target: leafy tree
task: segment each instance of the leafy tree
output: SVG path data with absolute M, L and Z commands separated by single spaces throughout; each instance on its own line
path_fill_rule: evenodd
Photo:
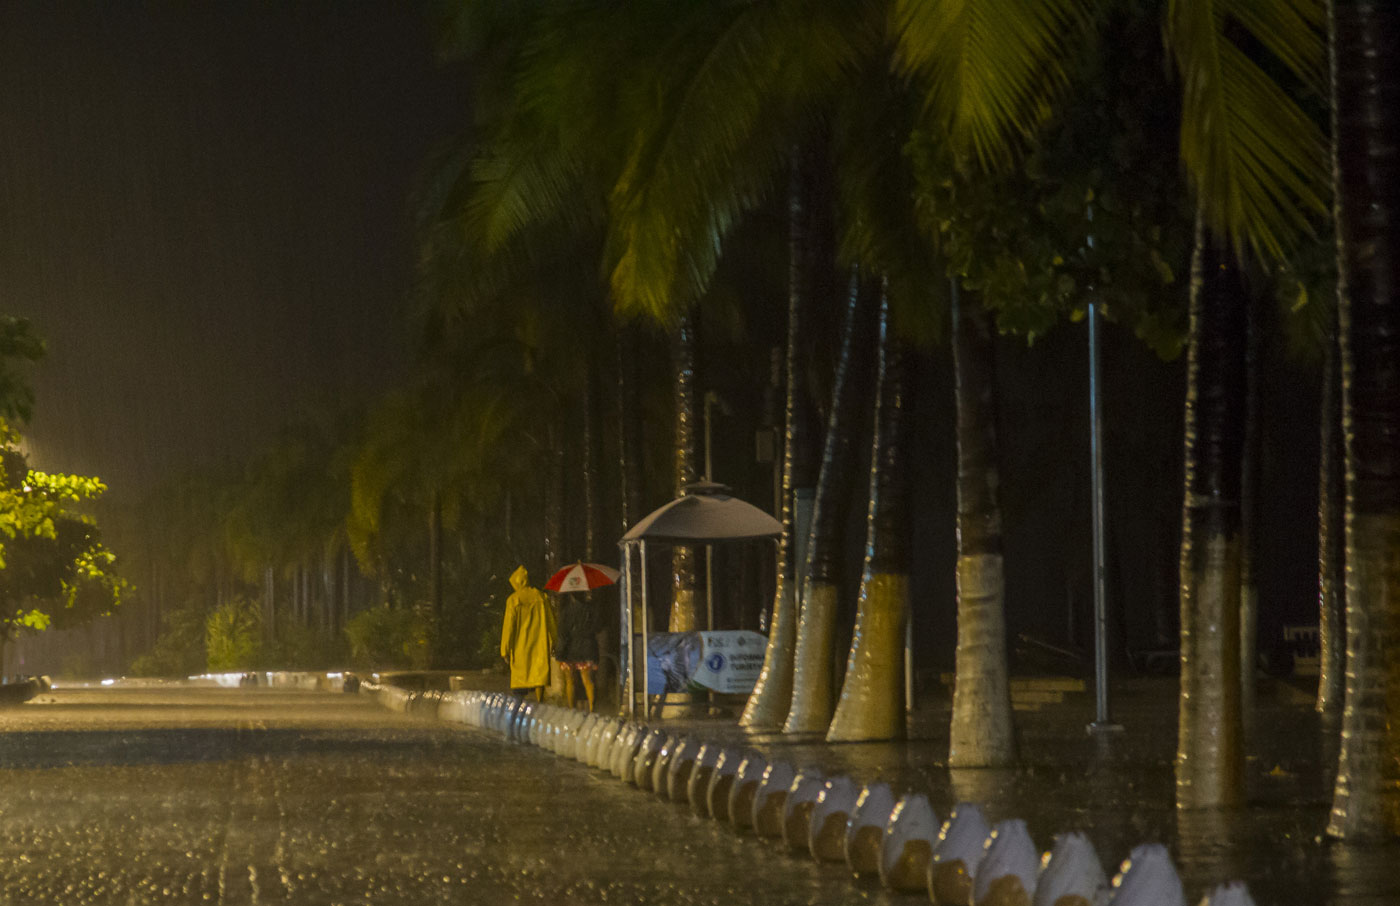
M 261 609 L 254 602 L 240 596 L 232 599 L 212 611 L 205 620 L 205 641 L 208 669 L 213 672 L 246 670 L 262 666 L 263 636 Z
M 82 506 L 100 497 L 106 486 L 97 478 L 45 472 L 32 469 L 18 447 L 21 439 L 17 427 L 32 413 L 33 397 L 22 368 L 41 357 L 45 347 L 25 320 L 3 316 L 0 320 L 0 644 L 11 639 L 19 632 L 71 627 L 112 612 L 121 602 L 126 585 L 114 572 L 115 557 L 102 543 L 95 520 L 81 511 Z

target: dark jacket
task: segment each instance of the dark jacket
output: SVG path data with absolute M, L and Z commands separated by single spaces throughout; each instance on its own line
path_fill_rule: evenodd
M 598 630 L 592 603 L 577 594 L 560 595 L 559 615 L 557 625 L 557 639 L 554 652 L 555 660 L 572 663 L 583 662 L 597 662 L 599 657 L 596 635 Z

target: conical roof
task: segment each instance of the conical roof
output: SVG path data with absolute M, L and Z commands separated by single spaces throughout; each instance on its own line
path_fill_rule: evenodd
M 777 537 L 782 533 L 782 524 L 759 508 L 732 496 L 727 486 L 710 482 L 700 482 L 686 486 L 682 496 L 660 507 L 639 521 L 619 540 L 619 544 L 640 540 L 652 540 L 676 543 L 755 539 Z

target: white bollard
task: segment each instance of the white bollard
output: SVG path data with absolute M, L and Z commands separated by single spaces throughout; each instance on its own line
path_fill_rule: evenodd
M 781 837 L 783 833 L 783 821 L 788 791 L 796 775 L 794 768 L 786 762 L 771 762 L 764 770 L 762 779 L 755 793 L 752 809 L 752 824 L 756 833 L 763 837 Z
M 847 825 L 861 789 L 849 776 L 840 775 L 827 780 L 819 792 L 809 820 L 808 848 L 815 861 L 841 862 L 845 857 L 845 841 Z
M 737 829 L 741 830 L 753 827 L 753 818 L 755 797 L 768 766 L 766 757 L 754 750 L 743 754 L 739 761 L 729 795 L 728 812 L 730 821 Z
M 997 824 L 987 838 L 985 853 L 974 878 L 974 906 L 1030 906 L 1036 889 L 1040 863 L 1039 854 L 1022 819 L 1008 819 Z
M 911 792 L 901 797 L 892 809 L 883 839 L 880 864 L 880 880 L 886 888 L 900 892 L 914 892 L 926 889 L 928 872 L 938 828 L 938 819 L 926 797 L 923 793 Z
M 1113 891 L 1110 902 L 1113 906 L 1186 906 L 1185 895 L 1178 875 L 1165 847 L 1159 844 L 1143 844 L 1133 849 L 1112 882 Z
M 1080 832 L 1070 832 L 1056 836 L 1051 850 L 1044 856 L 1032 906 L 1092 906 L 1108 893 L 1108 881 L 1098 856 L 1089 840 Z
M 888 784 L 879 782 L 866 785 L 861 791 L 847 823 L 845 842 L 845 860 L 855 875 L 878 875 L 884 834 L 891 813 L 895 805 L 895 799 Z
M 720 748 L 705 794 L 705 814 L 717 821 L 730 821 L 729 803 L 730 794 L 738 767 L 742 759 L 741 751 L 731 748 Z
M 707 795 L 713 773 L 719 759 L 719 754 L 722 748 L 718 743 L 708 742 L 700 747 L 686 785 L 686 797 L 693 811 L 701 817 L 709 817 L 709 812 Z
M 810 828 L 810 818 L 818 797 L 824 787 L 826 779 L 821 771 L 814 769 L 801 769 L 790 786 L 784 806 L 783 837 L 784 843 L 790 851 L 807 853 Z
M 959 803 L 941 829 L 929 868 L 927 882 L 929 895 L 935 903 L 945 906 L 965 906 L 972 902 L 973 883 L 979 864 L 985 853 L 985 842 L 991 831 L 979 807 L 971 803 Z

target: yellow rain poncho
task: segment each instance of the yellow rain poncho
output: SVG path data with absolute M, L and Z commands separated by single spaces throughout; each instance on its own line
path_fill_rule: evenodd
M 552 605 L 541 591 L 528 585 L 528 572 L 520 565 L 508 578 L 515 591 L 507 598 L 501 643 L 501 654 L 510 665 L 510 687 L 517 688 L 546 686 L 550 684 L 551 654 L 556 639 L 555 620 Z

